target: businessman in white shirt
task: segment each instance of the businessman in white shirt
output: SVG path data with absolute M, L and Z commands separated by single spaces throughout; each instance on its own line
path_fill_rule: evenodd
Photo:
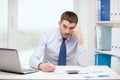
M 81 32 L 80 27 L 77 26 L 78 21 L 78 17 L 77 16 L 74 12 L 70 11 L 65 11 L 61 16 L 61 18 L 59 22 L 59 27 L 57 27 L 55 28 L 42 33 L 38 41 L 37 45 L 33 54 L 30 59 L 30 66 L 34 68 L 39 69 L 45 72 L 50 72 L 55 70 L 55 65 L 59 65 L 58 60 L 59 60 L 60 48 L 64 37 L 65 40 L 66 50 L 66 60 L 65 64 L 62 65 L 79 65 L 85 67 L 83 66 L 87 66 L 87 55 L 84 45 L 82 37 L 82 33 Z M 41 61 L 41 59 L 44 52 L 44 60 Z

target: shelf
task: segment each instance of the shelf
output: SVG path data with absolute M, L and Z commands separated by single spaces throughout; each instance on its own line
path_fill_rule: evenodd
M 103 54 L 107 54 L 120 58 L 120 53 L 115 53 L 111 51 L 107 51 L 95 50 L 95 52 Z
M 120 28 L 120 21 L 97 21 L 96 24 L 103 26 L 109 27 L 112 28 L 116 27 Z

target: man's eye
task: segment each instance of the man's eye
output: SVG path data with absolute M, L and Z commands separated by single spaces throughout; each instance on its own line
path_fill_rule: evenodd
M 73 30 L 75 28 L 70 28 L 70 30 Z
M 66 29 L 68 27 L 64 25 L 63 27 Z

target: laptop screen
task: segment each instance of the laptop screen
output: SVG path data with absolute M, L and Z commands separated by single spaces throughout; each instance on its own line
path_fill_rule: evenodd
M 21 71 L 21 67 L 18 54 L 16 49 L 10 49 L 0 48 L 0 70 L 10 71 L 17 72 Z

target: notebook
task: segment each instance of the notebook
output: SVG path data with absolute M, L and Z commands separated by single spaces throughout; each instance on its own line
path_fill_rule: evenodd
M 18 51 L 15 49 L 14 49 L 0 48 L 0 71 L 13 72 L 13 73 L 26 74 L 35 72 L 39 71 L 37 69 L 29 68 L 22 68 L 21 63 L 20 65 L 20 60 L 18 55 Z

